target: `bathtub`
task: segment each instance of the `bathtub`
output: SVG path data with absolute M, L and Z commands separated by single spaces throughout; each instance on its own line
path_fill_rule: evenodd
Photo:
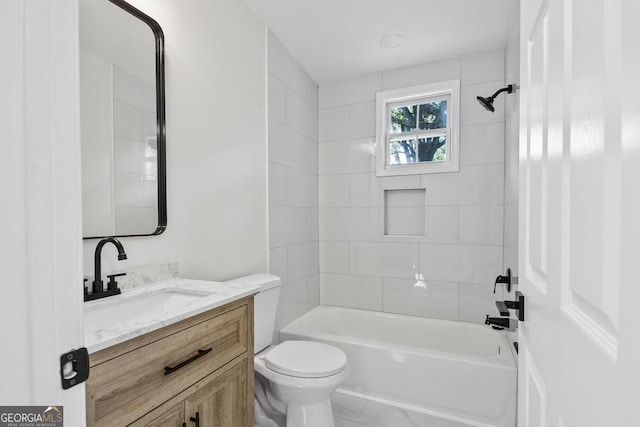
M 483 325 L 326 306 L 319 306 L 280 330 L 280 340 L 302 339 L 324 342 L 342 349 L 347 355 L 352 373 L 337 392 L 415 411 L 472 426 L 484 426 L 515 427 L 517 367 L 505 333 Z

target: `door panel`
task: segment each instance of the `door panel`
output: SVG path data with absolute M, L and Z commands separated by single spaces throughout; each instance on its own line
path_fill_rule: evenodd
M 637 399 L 640 380 L 637 307 L 640 302 L 638 287 L 640 247 L 640 126 L 640 87 L 638 83 L 640 34 L 638 27 L 640 8 L 635 0 L 547 0 L 521 3 L 520 186 L 520 289 L 527 297 L 527 321 L 520 323 L 519 390 L 518 426 L 621 427 L 637 425 L 637 416 L 628 407 L 631 394 Z

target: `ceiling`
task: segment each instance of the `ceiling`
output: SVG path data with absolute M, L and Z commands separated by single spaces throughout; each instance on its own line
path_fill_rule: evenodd
M 249 5 L 288 49 L 316 82 L 320 84 L 368 73 L 472 53 L 505 48 L 509 24 L 516 0 L 276 0 L 245 0 Z M 401 34 L 405 42 L 399 47 L 392 49 L 381 47 L 381 39 L 388 34 Z

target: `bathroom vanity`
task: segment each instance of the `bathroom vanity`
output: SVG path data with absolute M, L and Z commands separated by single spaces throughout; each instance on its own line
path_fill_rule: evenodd
M 253 385 L 254 381 L 253 358 L 253 287 L 240 284 L 231 285 L 209 282 L 177 280 L 178 284 L 172 283 L 124 292 L 122 298 L 87 306 L 85 313 L 87 346 L 90 352 L 90 376 L 86 386 L 87 426 L 165 426 L 178 427 L 213 426 L 228 427 L 253 426 Z M 137 311 L 137 316 L 118 323 L 118 314 L 127 312 L 128 305 Z M 151 314 L 144 314 L 145 301 L 160 305 L 165 314 L 160 314 L 157 307 L 149 308 L 155 311 Z M 112 324 L 108 318 L 102 328 L 98 328 L 91 317 L 116 317 Z

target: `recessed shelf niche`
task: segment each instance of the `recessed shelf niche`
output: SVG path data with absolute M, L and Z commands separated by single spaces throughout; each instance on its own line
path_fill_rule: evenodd
M 383 204 L 384 226 L 383 233 L 384 237 L 415 237 L 422 238 L 426 237 L 426 188 L 414 188 L 412 189 L 385 189 L 383 192 Z

